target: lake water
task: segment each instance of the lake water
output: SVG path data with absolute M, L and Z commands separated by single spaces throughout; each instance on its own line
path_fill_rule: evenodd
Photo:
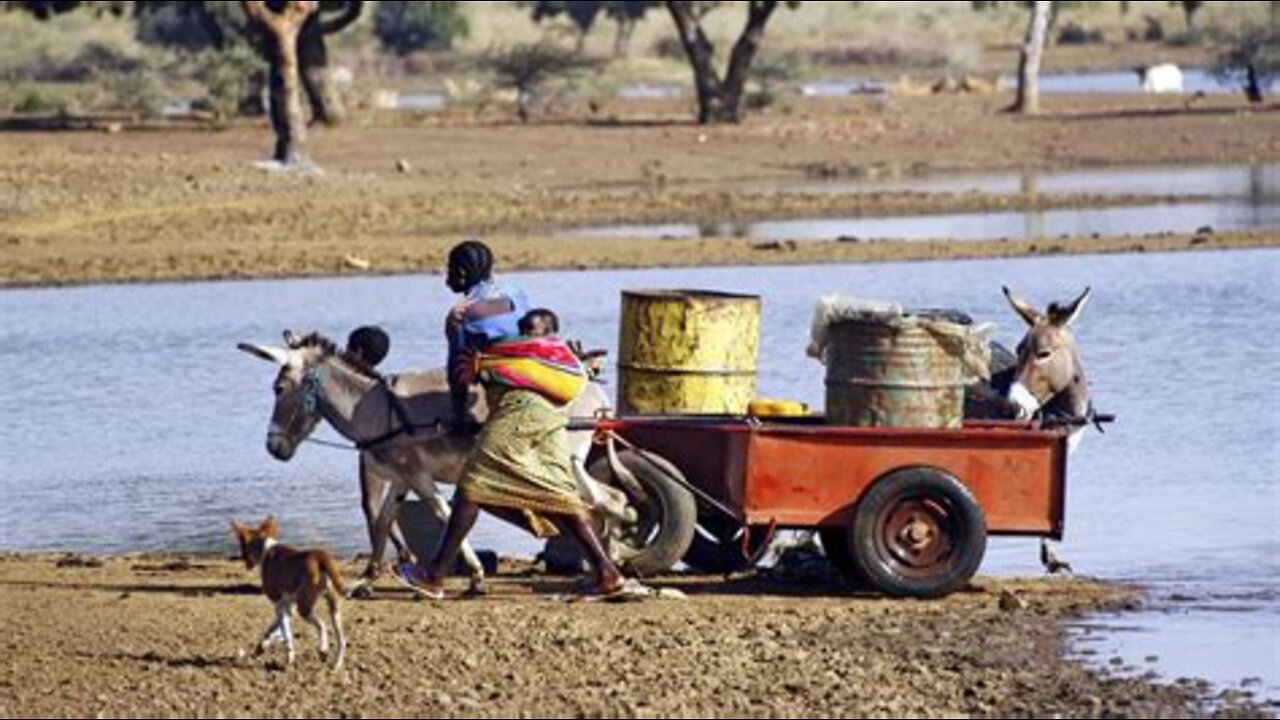
M 1040 77 L 1040 91 L 1047 94 L 1141 93 L 1141 86 L 1136 72 L 1125 70 L 1073 73 L 1048 73 Z M 802 98 L 835 98 L 853 95 L 881 95 L 891 91 L 892 83 L 861 77 L 838 77 L 793 84 Z M 616 98 L 626 101 L 676 100 L 692 96 L 692 89 L 689 85 L 650 83 L 640 83 L 619 87 L 615 93 Z M 445 93 L 433 90 L 416 90 L 400 94 L 394 109 L 417 112 L 433 112 L 443 110 L 449 103 Z M 1204 69 L 1184 69 L 1184 93 L 1191 94 L 1199 92 L 1210 94 L 1242 92 L 1237 88 L 1220 82 Z M 1007 91 L 1017 87 L 1013 77 L 1002 77 L 999 84 Z
M 915 241 L 941 239 L 968 240 L 1046 240 L 1101 236 L 1136 236 L 1194 232 L 1207 227 L 1219 232 L 1280 227 L 1280 164 L 1107 169 L 1034 173 L 1002 172 L 789 183 L 747 183 L 743 187 L 760 191 L 778 189 L 806 193 L 843 194 L 886 192 L 1019 194 L 1053 196 L 1068 194 L 1198 196 L 1200 200 L 1156 205 L 1148 203 L 1101 208 L 949 213 L 910 216 L 830 217 L 732 222 L 715 220 L 583 227 L 566 230 L 567 235 L 605 239 L 743 237 L 759 240 L 829 240 L 842 239 Z
M 570 334 L 594 346 L 615 347 L 621 289 L 691 287 L 760 293 L 764 299 L 760 394 L 821 404 L 823 370 L 803 355 L 811 308 L 821 294 L 838 292 L 920 306 L 964 308 L 981 321 L 998 321 L 1005 341 L 1014 342 L 1021 330 L 998 291 L 1006 283 L 1041 303 L 1070 296 L 1089 284 L 1096 290 L 1078 329 L 1099 409 L 1120 416 L 1106 435 L 1090 434 L 1071 461 L 1066 538 L 1059 552 L 1083 574 L 1150 585 L 1156 601 L 1149 611 L 1100 622 L 1111 627 L 1080 645 L 1102 662 L 1117 654 L 1139 667 L 1150 654 L 1160 658 L 1152 667 L 1166 677 L 1201 675 L 1228 687 L 1258 677 L 1262 694 L 1280 698 L 1277 639 L 1280 635 L 1280 426 L 1275 409 L 1280 373 L 1275 344 L 1280 332 L 1280 250 L 795 267 L 528 273 L 512 276 L 536 302 L 558 309 Z M 394 336 L 388 368 L 423 367 L 444 357 L 438 320 L 452 299 L 439 276 L 173 284 L 0 291 L 0 365 L 7 380 L 0 401 L 7 421 L 0 437 L 0 549 L 125 552 L 133 550 L 231 550 L 226 521 L 276 514 L 293 543 L 322 543 L 348 554 L 365 548 L 353 454 L 309 445 L 288 465 L 271 460 L 263 448 L 274 370 L 235 349 L 237 341 L 274 342 L 285 327 L 323 330 L 340 340 L 358 323 L 381 322 Z M 1003 575 L 1039 573 L 1034 541 L 994 539 L 983 572 Z M 483 521 L 474 538 L 479 546 L 530 554 L 537 549 L 530 540 L 498 523 Z
M 1099 71 L 1041 74 L 1039 81 L 1040 92 L 1047 94 L 1107 94 L 1142 93 L 1141 82 L 1137 72 L 1129 70 L 1105 70 Z M 892 91 L 892 83 L 867 78 L 850 77 L 846 78 L 831 78 L 803 84 L 801 88 L 802 96 L 810 98 L 826 98 L 868 94 L 880 94 Z M 1190 94 L 1198 93 L 1215 94 L 1243 91 L 1239 88 L 1221 82 L 1207 70 L 1195 68 L 1183 68 L 1183 93 Z M 1003 75 L 999 80 L 1001 88 L 1007 91 L 1016 89 L 1016 77 Z

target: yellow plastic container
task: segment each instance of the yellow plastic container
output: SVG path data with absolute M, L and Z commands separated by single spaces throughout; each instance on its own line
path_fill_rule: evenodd
M 760 297 L 694 290 L 659 290 L 651 291 L 623 291 L 619 346 L 618 410 L 625 414 L 745 414 L 756 393 L 757 358 L 760 339 Z
M 761 418 L 798 417 L 802 417 L 809 414 L 809 409 L 806 404 L 796 401 L 760 398 L 750 401 L 748 408 L 748 415 Z

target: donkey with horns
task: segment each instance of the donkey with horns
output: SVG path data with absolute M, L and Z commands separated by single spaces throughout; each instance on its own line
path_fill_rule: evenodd
M 302 337 L 286 331 L 284 348 L 241 343 L 238 349 L 281 366 L 273 387 L 276 398 L 266 442 L 267 451 L 278 460 L 288 461 L 323 419 L 360 451 L 360 478 L 365 516 L 373 552 L 358 590 L 366 589 L 382 570 L 381 560 L 390 537 L 403 561 L 414 559 L 396 523 L 400 504 L 411 489 L 443 523 L 449 518 L 449 506 L 437 491 L 436 483 L 457 484 L 475 438 L 454 436 L 440 430 L 452 414 L 447 378 L 443 368 L 386 378 L 354 359 L 338 353 L 333 342 L 316 333 Z M 581 494 L 606 517 L 627 519 L 626 495 L 594 481 L 584 471 L 579 473 Z M 608 398 L 594 382 L 569 409 L 571 416 L 590 416 L 607 407 Z M 484 577 L 483 567 L 470 545 L 463 543 L 462 556 L 471 574 L 472 590 L 480 591 Z M 591 432 L 570 434 L 571 450 L 579 467 L 590 448 Z M 473 412 L 478 419 L 486 415 L 482 394 L 473 393 Z

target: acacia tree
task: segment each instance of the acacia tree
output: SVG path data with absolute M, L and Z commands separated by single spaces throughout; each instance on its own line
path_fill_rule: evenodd
M 580 54 L 584 50 L 586 38 L 602 13 L 615 22 L 617 28 L 614 44 L 614 55 L 619 57 L 627 54 L 631 37 L 638 22 L 653 8 L 659 4 L 654 0 L 537 0 L 520 4 L 532 7 L 531 17 L 535 22 L 567 16 L 577 31 L 577 50 Z
M 1197 29 L 1196 19 L 1199 12 L 1206 3 L 1201 0 L 1181 0 L 1168 3 L 1172 6 L 1179 6 L 1183 11 L 1187 32 L 1195 32 Z
M 710 9 L 726 3 L 698 3 L 685 0 L 668 0 L 667 5 L 693 70 L 698 103 L 698 121 L 703 124 L 718 123 L 737 123 L 741 117 L 745 87 L 753 61 L 758 53 L 767 24 L 781 3 L 776 0 L 752 0 L 746 2 L 748 14 L 746 23 L 733 48 L 724 77 L 716 70 L 714 58 L 715 49 L 701 23 L 703 17 Z M 791 9 L 801 3 L 792 1 L 784 4 Z
M 624 57 L 629 54 L 631 39 L 638 24 L 646 15 L 648 11 L 659 4 L 655 0 L 614 0 L 606 4 L 606 13 L 617 25 L 614 46 L 614 56 L 619 57 Z
M 246 16 L 268 33 L 276 53 L 271 62 L 269 85 L 272 98 L 271 109 L 271 122 L 276 135 L 275 159 L 286 166 L 294 166 L 302 159 L 307 137 L 306 122 L 302 108 L 301 83 L 298 60 L 298 43 L 304 24 L 319 10 L 314 0 L 290 0 L 276 4 L 279 8 L 274 10 L 266 0 L 240 0 Z
M 237 43 L 248 43 L 269 66 L 275 63 L 280 54 L 273 35 L 258 23 L 247 22 L 234 0 L 148 0 L 144 2 L 100 2 L 76 0 L 4 0 L 4 10 L 22 9 L 43 20 L 85 6 L 93 9 L 100 14 L 107 13 L 118 16 L 128 13 L 138 19 L 140 37 L 145 41 L 178 46 L 191 50 L 207 49 L 224 50 Z M 330 88 L 327 37 L 344 30 L 358 20 L 364 9 L 364 0 L 322 0 L 316 3 L 316 11 L 308 15 L 297 37 L 297 58 L 302 88 L 314 119 L 329 125 L 340 124 L 343 115 L 341 104 Z M 270 11 L 279 13 L 285 4 L 282 0 L 270 0 L 265 4 Z M 272 97 L 273 106 L 280 99 Z

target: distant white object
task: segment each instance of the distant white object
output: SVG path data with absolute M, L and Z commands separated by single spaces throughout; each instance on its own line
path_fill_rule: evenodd
M 1146 93 L 1182 93 L 1184 89 L 1184 81 L 1183 74 L 1179 67 L 1171 63 L 1163 63 L 1138 69 L 1142 91 Z
M 372 103 L 374 108 L 384 110 L 393 110 L 398 108 L 400 104 L 400 94 L 398 90 L 384 89 L 379 89 L 374 91 L 372 98 Z

